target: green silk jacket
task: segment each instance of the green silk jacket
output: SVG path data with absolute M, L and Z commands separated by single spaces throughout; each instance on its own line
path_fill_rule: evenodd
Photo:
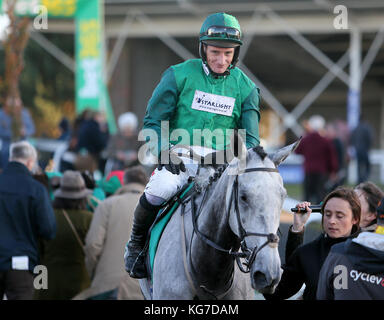
M 247 149 L 259 145 L 259 88 L 238 68 L 230 69 L 230 75 L 215 77 L 211 74 L 203 63 L 201 59 L 192 59 L 177 65 L 172 66 L 165 71 L 148 104 L 144 122 L 144 129 L 153 129 L 157 139 L 149 138 L 150 148 L 154 155 L 158 155 L 160 151 L 168 148 L 169 144 L 196 145 L 208 147 L 217 150 L 225 150 L 228 144 L 231 132 L 226 129 L 246 129 L 245 137 Z

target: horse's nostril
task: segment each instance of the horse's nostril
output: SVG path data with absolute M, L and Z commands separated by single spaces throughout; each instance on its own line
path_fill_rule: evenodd
M 256 284 L 261 287 L 262 287 L 267 284 L 267 281 L 265 276 L 262 272 L 258 271 L 254 273 L 254 276 L 253 274 L 255 284 Z

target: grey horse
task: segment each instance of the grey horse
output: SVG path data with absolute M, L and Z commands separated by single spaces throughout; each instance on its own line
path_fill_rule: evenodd
M 278 250 L 278 241 L 277 232 L 283 203 L 286 193 L 281 177 L 276 168 L 296 148 L 298 141 L 269 155 L 260 147 L 247 150 L 243 147 L 238 157 L 234 158 L 218 177 L 213 167 L 205 168 L 194 180 L 201 190 L 199 194 L 193 196 L 173 214 L 165 229 L 159 242 L 153 265 L 152 279 L 141 279 L 140 283 L 145 299 L 174 299 L 179 300 L 202 299 L 220 299 L 231 300 L 256 299 L 255 291 L 262 293 L 273 293 L 281 277 L 282 270 Z M 242 169 L 241 162 L 246 164 Z

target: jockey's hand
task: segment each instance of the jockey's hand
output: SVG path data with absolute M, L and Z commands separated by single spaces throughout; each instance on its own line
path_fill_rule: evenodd
M 294 220 L 293 225 L 291 230 L 294 232 L 302 232 L 305 224 L 309 218 L 310 215 L 312 211 L 309 207 L 312 204 L 309 202 L 303 202 L 296 205 L 296 208 L 305 208 L 307 212 L 305 214 L 297 213 L 294 214 Z
M 180 171 L 185 172 L 186 170 L 185 166 L 183 162 L 178 156 L 173 153 L 169 151 L 162 151 L 162 152 L 159 157 L 159 161 L 158 170 L 162 170 L 163 166 L 167 170 L 173 174 L 179 175 Z

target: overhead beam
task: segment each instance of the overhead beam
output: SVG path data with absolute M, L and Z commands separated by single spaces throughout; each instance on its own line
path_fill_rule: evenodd
M 210 2 L 212 1 L 199 2 L 199 8 L 205 12 L 220 12 L 220 11 L 236 13 L 251 12 L 260 6 L 268 5 L 272 10 L 285 13 L 296 12 L 315 12 L 319 11 L 319 7 L 312 2 L 307 0 L 299 1 L 290 1 L 286 0 L 278 1 L 272 1 L 254 2 L 237 0 L 233 2 L 226 3 L 220 2 Z M 119 1 L 106 1 L 106 13 L 111 15 L 115 14 L 117 15 L 121 14 L 123 8 L 127 7 L 140 9 L 146 14 L 179 14 L 185 10 L 176 5 L 181 1 L 175 0 L 173 4 L 169 0 L 163 1 L 151 1 L 139 0 L 135 1 L 125 0 Z M 344 5 L 352 10 L 373 9 L 384 8 L 384 4 L 382 0 L 342 0 L 337 2 L 338 5 Z
M 121 32 L 112 50 L 112 52 L 107 64 L 107 82 L 108 84 L 110 80 L 122 51 L 126 40 L 125 32 Z M 128 29 L 134 18 L 134 17 L 127 13 L 126 17 L 122 26 L 122 30 Z
M 70 70 L 74 73 L 76 64 L 74 60 L 72 58 L 59 48 L 46 38 L 45 36 L 38 32 L 35 32 L 31 30 L 30 34 L 30 38 L 40 45 L 43 48 L 60 62 Z
M 294 40 L 305 50 L 309 53 L 322 64 L 326 67 L 336 76 L 345 83 L 348 84 L 349 76 L 336 64 L 332 61 L 320 50 L 315 46 L 305 37 L 297 30 L 290 25 L 282 18 L 277 14 L 268 8 L 267 15 L 269 18 L 284 29 L 285 29 L 288 35 Z
M 308 13 L 302 14 L 294 13 L 287 15 L 279 13 L 286 23 L 299 32 L 305 34 L 322 34 L 326 33 L 337 34 L 348 34 L 349 30 L 336 30 L 333 26 L 333 20 L 335 15 L 327 13 Z M 200 18 L 189 13 L 181 16 L 158 15 L 150 17 L 152 22 L 157 25 L 170 36 L 179 37 L 196 37 L 196 30 L 200 30 L 201 25 L 205 17 L 202 14 Z M 251 14 L 237 16 L 243 28 L 244 34 L 263 35 L 277 35 L 286 34 L 286 30 L 281 26 L 272 21 L 266 17 L 260 17 L 258 24 L 252 24 L 253 18 Z M 383 24 L 384 18 L 384 12 L 379 12 L 367 14 L 361 13 L 357 15 L 356 22 L 357 27 L 364 33 L 368 32 L 373 33 L 377 32 Z M 121 27 L 125 19 L 124 11 L 126 13 L 129 8 L 125 6 L 125 10 L 120 12 L 119 16 L 106 15 L 105 24 L 105 33 L 107 37 L 118 37 L 122 32 Z M 40 31 L 50 33 L 74 33 L 75 27 L 73 20 L 55 19 L 50 19 L 48 29 Z M 140 21 L 134 21 L 125 35 L 128 38 L 133 38 L 142 37 L 147 38 L 156 36 L 153 30 L 142 28 Z M 254 7 L 251 13 L 253 14 L 256 10 Z M 141 11 L 144 15 L 148 15 L 145 11 Z
M 291 124 L 297 124 L 296 119 L 293 118 L 282 104 L 263 84 L 241 61 L 239 66 L 247 75 L 259 88 L 261 92 L 261 96 L 278 115 L 283 119 L 284 119 Z M 295 126 L 291 126 L 294 133 L 298 136 L 300 136 L 302 132 L 302 129 L 300 125 Z
M 337 67 L 333 66 L 333 70 L 329 70 L 321 79 L 306 95 L 297 105 L 291 113 L 297 120 L 309 107 L 324 91 L 343 68 L 348 64 L 349 60 L 349 51 L 347 51 L 337 63 Z
M 372 43 L 363 61 L 362 66 L 362 73 L 361 80 L 362 82 L 368 72 L 374 60 L 383 44 L 384 40 L 384 24 L 377 33 L 377 34 Z
M 174 36 L 171 35 L 159 25 L 143 13 L 139 11 L 135 11 L 136 19 L 142 23 L 142 29 L 148 29 L 152 32 L 171 49 L 178 55 L 185 60 L 197 58 L 193 54 L 172 37 Z
M 349 30 L 338 30 L 334 28 L 333 23 L 334 15 L 330 14 L 315 14 L 298 15 L 293 14 L 288 16 L 280 15 L 285 22 L 297 31 L 303 34 L 321 34 L 325 33 L 338 34 L 348 34 Z M 171 17 L 168 16 L 162 17 L 157 16 L 150 19 L 169 35 L 178 37 L 182 36 L 187 37 L 196 37 L 196 30 L 199 30 L 204 19 L 202 15 L 199 19 L 195 16 Z M 257 35 L 269 35 L 286 34 L 286 29 L 282 26 L 264 16 L 260 18 L 259 23 L 255 24 L 252 23 L 253 16 L 238 16 L 239 20 L 243 28 L 244 35 L 250 34 Z M 362 14 L 358 17 L 356 24 L 362 32 L 375 32 L 381 27 L 384 20 L 384 13 L 382 14 L 373 14 L 366 16 Z M 108 37 L 115 37 L 120 33 L 122 18 L 106 18 L 106 33 Z M 143 29 L 139 23 L 133 23 L 129 31 L 128 37 L 154 37 L 154 31 Z
M 316 104 L 319 105 L 323 105 L 340 104 L 341 102 L 345 102 L 346 98 L 347 88 L 343 90 L 332 89 L 328 87 L 327 90 L 323 91 L 321 94 L 311 105 L 312 106 Z M 308 92 L 306 91 L 300 91 L 296 92 L 290 91 L 285 91 L 283 92 L 279 92 L 278 97 L 285 105 L 294 105 L 304 97 Z M 379 99 L 378 94 L 381 93 L 381 90 L 372 88 L 373 89 L 364 89 L 364 96 L 362 97 L 364 102 L 374 102 Z M 342 108 L 342 109 L 344 113 L 344 108 Z

